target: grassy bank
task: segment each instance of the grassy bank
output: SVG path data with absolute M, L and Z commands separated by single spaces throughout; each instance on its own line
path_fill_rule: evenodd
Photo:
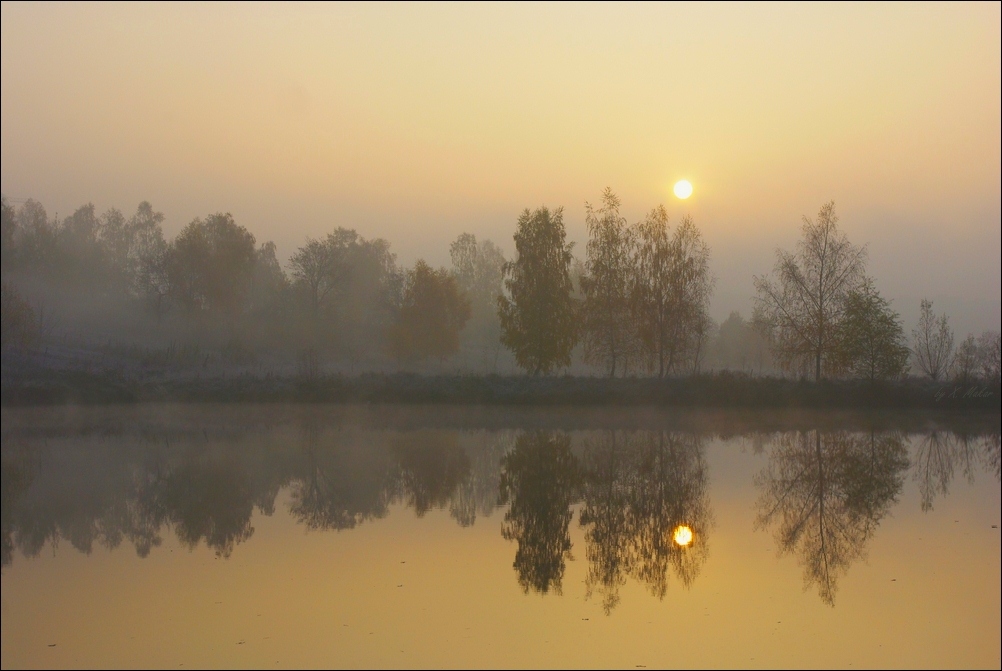
M 250 402 L 364 403 L 494 405 L 521 406 L 623 406 L 779 408 L 900 408 L 955 409 L 1000 412 L 1000 391 L 998 385 L 942 383 L 914 379 L 874 384 L 857 381 L 812 382 L 719 373 L 679 379 L 564 377 L 487 376 L 424 376 L 412 374 L 333 376 L 306 381 L 300 378 L 250 375 L 172 378 L 127 378 L 113 373 L 35 371 L 31 375 L 3 376 L 2 405 L 6 407 L 46 405 L 169 402 L 241 403 Z

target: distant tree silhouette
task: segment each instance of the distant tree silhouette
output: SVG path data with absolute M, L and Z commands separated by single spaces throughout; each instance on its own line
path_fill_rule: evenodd
M 923 298 L 921 305 L 920 321 L 912 332 L 912 351 L 913 361 L 923 374 L 936 381 L 948 375 L 952 367 L 954 359 L 954 334 L 948 323 L 948 317 L 944 314 L 937 318 L 932 309 L 933 302 Z
M 395 357 L 402 361 L 411 361 L 434 357 L 442 359 L 459 351 L 459 335 L 471 315 L 470 300 L 459 290 L 457 280 L 444 269 L 434 270 L 420 259 L 406 275 L 402 301 L 396 320 L 390 332 L 390 347 Z
M 244 307 L 244 300 L 249 289 L 255 263 L 255 238 L 247 229 L 236 224 L 230 214 L 216 213 L 204 219 L 196 219 L 185 227 L 172 244 L 168 265 L 168 273 L 175 300 L 189 312 L 211 311 L 229 317 L 238 315 Z
M 463 338 L 479 355 L 486 371 L 496 372 L 501 345 L 501 329 L 498 313 L 498 299 L 503 293 L 503 270 L 505 258 L 501 250 L 489 240 L 479 241 L 471 233 L 462 233 L 450 246 L 452 273 L 458 283 L 460 290 L 469 298 L 471 306 L 471 318 L 463 332 Z

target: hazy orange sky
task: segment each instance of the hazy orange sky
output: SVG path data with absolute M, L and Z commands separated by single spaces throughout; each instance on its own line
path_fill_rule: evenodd
M 463 230 L 494 240 L 511 254 L 515 219 L 524 207 L 564 206 L 569 235 L 583 255 L 585 200 L 596 202 L 607 185 L 620 195 L 631 223 L 662 201 L 676 219 L 691 212 L 711 246 L 717 289 L 711 312 L 719 321 L 732 309 L 749 310 L 753 276 L 772 268 L 775 247 L 794 244 L 802 217 L 832 199 L 851 240 L 870 245 L 870 271 L 911 328 L 924 295 L 949 314 L 958 334 L 1000 327 L 1002 198 L 1000 4 L 375 5 L 74 5 L 2 4 L 2 191 L 10 199 L 34 198 L 62 217 L 86 202 L 131 211 L 144 199 L 166 214 L 168 236 L 197 216 L 227 210 L 261 240 L 275 240 L 284 259 L 307 238 L 343 226 L 389 240 L 402 263 L 448 264 L 448 244 Z M 679 202 L 670 189 L 682 177 L 694 183 L 693 198 Z

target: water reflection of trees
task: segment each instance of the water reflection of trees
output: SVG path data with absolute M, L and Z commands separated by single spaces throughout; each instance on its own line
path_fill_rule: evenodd
M 308 426 L 303 429 L 301 464 L 296 477 L 292 478 L 290 496 L 290 511 L 295 518 L 311 529 L 340 531 L 353 528 L 367 520 L 382 518 L 386 515 L 393 492 L 395 466 L 388 451 L 377 445 L 368 446 L 360 445 L 356 437 L 343 430 L 324 431 L 318 426 Z
M 821 600 L 833 606 L 840 577 L 864 554 L 866 544 L 900 492 L 908 462 L 903 436 L 894 432 L 868 433 L 806 431 L 781 434 L 770 448 L 767 467 L 754 480 L 759 490 L 757 527 L 776 527 L 776 536 L 781 552 L 796 554 L 804 568 L 805 586 L 816 585 Z
M 241 432 L 213 436 L 202 431 L 152 433 L 127 436 L 65 436 L 50 440 L 17 440 L 5 435 L 2 456 L 3 507 L 2 512 L 3 566 L 11 565 L 15 548 L 28 558 L 37 556 L 44 546 L 66 542 L 88 554 L 96 544 L 111 550 L 128 541 L 142 558 L 162 543 L 164 532 L 171 530 L 182 544 L 192 549 L 203 543 L 224 558 L 253 535 L 253 513 L 273 514 L 278 491 L 288 486 L 290 515 L 311 529 L 341 531 L 385 516 L 394 502 L 413 508 L 419 517 L 434 508 L 447 509 L 462 526 L 473 524 L 477 515 L 490 515 L 497 506 L 501 456 L 511 447 L 510 433 L 475 432 L 469 435 L 448 431 L 372 432 L 353 430 L 314 422 L 257 436 Z
M 514 565 L 519 583 L 525 592 L 533 591 L 545 593 L 551 590 L 560 595 L 567 558 L 571 558 L 569 527 L 572 516 L 571 508 L 578 484 L 578 463 L 571 451 L 569 436 L 536 431 L 519 436 L 512 451 L 504 457 L 499 486 L 499 503 L 510 505 L 503 522 L 502 535 L 507 540 L 514 540 L 518 543 Z
M 973 484 L 976 472 L 982 468 L 994 474 L 996 480 L 1000 480 L 1000 436 L 997 431 L 986 435 L 972 435 L 967 433 L 933 430 L 919 437 L 915 442 L 913 465 L 913 477 L 918 482 L 922 511 L 931 511 L 936 498 L 948 495 L 951 482 L 959 471 L 968 483 Z
M 587 446 L 583 460 L 582 510 L 579 523 L 585 528 L 586 554 L 589 563 L 586 586 L 589 595 L 597 591 L 601 594 L 604 611 L 611 612 L 619 600 L 619 589 L 629 576 L 646 585 L 651 593 L 662 600 L 666 594 L 670 572 L 687 588 L 697 576 L 707 556 L 707 540 L 712 521 L 707 490 L 706 465 L 702 443 L 698 435 L 656 431 L 631 434 L 609 433 Z M 673 539 L 674 531 L 683 524 L 693 533 L 691 544 L 681 545 Z

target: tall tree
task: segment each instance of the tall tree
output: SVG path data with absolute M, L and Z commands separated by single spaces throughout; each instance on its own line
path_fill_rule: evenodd
M 954 354 L 954 337 L 952 329 L 949 327 L 947 315 L 936 316 L 932 308 L 933 302 L 923 298 L 921 302 L 921 310 L 919 322 L 912 332 L 912 352 L 914 361 L 923 374 L 937 381 L 948 374 L 953 364 Z
M 402 303 L 390 333 L 390 348 L 398 360 L 418 360 L 430 357 L 444 358 L 457 352 L 459 348 L 459 334 L 470 316 L 470 301 L 459 291 L 457 280 L 444 269 L 434 270 L 420 259 L 406 275 Z
M 572 259 L 571 246 L 564 241 L 566 237 L 561 208 L 551 211 L 544 207 L 531 212 L 526 208 L 519 218 L 515 235 L 516 259 L 504 264 L 505 287 L 509 295 L 498 298 L 502 343 L 512 351 L 519 366 L 535 375 L 547 373 L 557 367 L 569 365 L 571 352 L 577 340 L 576 305 L 571 295 L 572 287 L 569 271 Z
M 632 268 L 632 240 L 625 218 L 620 215 L 620 199 L 607 187 L 602 196 L 602 206 L 598 210 L 586 202 L 586 221 L 589 237 L 586 249 L 585 273 L 580 281 L 585 296 L 583 306 L 583 336 L 585 361 L 605 367 L 613 378 L 619 363 L 626 363 L 635 349 L 635 330 L 630 318 L 629 287 Z
M 685 216 L 673 234 L 669 231 L 667 211 L 662 205 L 649 212 L 646 219 L 635 227 L 637 254 L 631 296 L 634 317 L 647 358 L 660 377 L 678 370 L 688 361 L 693 362 L 693 371 L 698 364 L 708 324 L 707 310 L 714 282 L 709 270 L 709 249 L 691 218 Z
M 815 222 L 804 216 L 801 238 L 794 253 L 778 249 L 774 277 L 755 277 L 757 315 L 760 321 L 769 325 L 772 331 L 774 352 L 782 364 L 789 369 L 813 364 L 815 380 L 820 380 L 824 373 L 837 372 L 840 365 L 838 336 L 845 309 L 845 297 L 858 287 L 864 276 L 866 260 L 866 248 L 853 245 L 839 228 L 833 201 L 822 206 Z
M 840 340 L 845 358 L 844 366 L 853 374 L 873 382 L 879 379 L 899 378 L 906 370 L 910 351 L 906 345 L 906 339 L 897 313 L 891 310 L 889 302 L 881 296 L 874 286 L 871 279 L 866 278 L 861 287 L 850 292 L 847 296 Z

